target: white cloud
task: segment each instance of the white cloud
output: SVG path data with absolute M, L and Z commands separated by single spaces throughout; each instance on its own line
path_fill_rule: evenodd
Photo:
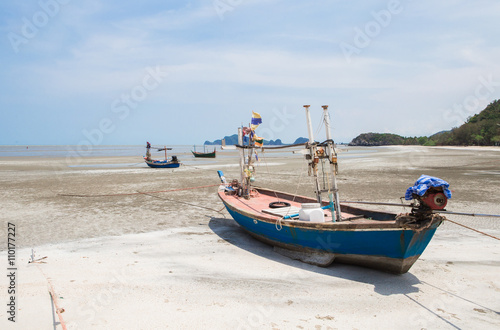
M 105 114 L 113 100 L 139 83 L 144 76 L 146 67 L 161 66 L 169 75 L 144 108 L 158 116 L 167 116 L 159 110 L 173 105 L 194 111 L 205 104 L 203 111 L 216 111 L 234 116 L 236 106 L 242 114 L 257 106 L 266 111 L 282 107 L 300 109 L 303 103 L 330 103 L 336 114 L 335 127 L 337 133 L 345 140 L 365 131 L 385 130 L 388 120 L 392 131 L 410 135 L 429 134 L 447 128 L 442 113 L 474 91 L 480 76 L 492 75 L 500 81 L 500 55 L 499 38 L 494 29 L 500 9 L 499 4 L 482 0 L 478 6 L 465 1 L 429 2 L 409 2 L 405 10 L 349 64 L 337 46 L 342 41 L 350 41 L 354 26 L 365 24 L 372 11 L 385 8 L 388 2 L 357 4 L 355 8 L 345 3 L 322 1 L 314 4 L 298 2 L 272 1 L 244 1 L 220 21 L 211 1 L 158 3 L 153 6 L 140 6 L 133 2 L 118 3 L 95 0 L 83 3 L 71 2 L 40 35 L 30 41 L 19 56 L 10 56 L 8 65 L 4 66 L 0 83 L 11 102 L 22 91 L 31 91 L 27 98 L 57 108 L 58 98 L 73 99 L 76 105 L 74 111 L 83 115 L 89 100 L 100 100 L 103 108 L 93 110 Z M 291 132 L 283 132 L 283 138 L 292 139 Z M 499 97 L 499 90 L 491 94 L 491 98 Z M 298 118 L 293 129 L 303 124 Z M 9 24 L 17 20 L 10 17 Z

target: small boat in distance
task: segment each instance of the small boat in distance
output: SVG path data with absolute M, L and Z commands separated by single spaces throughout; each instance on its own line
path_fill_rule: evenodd
M 194 144 L 194 151 L 191 151 L 194 156 L 194 157 L 207 158 L 216 158 L 216 148 L 215 146 L 213 152 L 206 152 L 206 147 L 204 144 L 204 151 L 203 153 L 199 152 L 196 152 L 196 147 Z
M 424 251 L 437 229 L 446 218 L 436 212 L 443 211 L 447 201 L 451 196 L 447 182 L 437 178 L 422 176 L 407 192 L 407 200 L 415 200 L 411 205 L 402 205 L 411 207 L 411 213 L 398 214 L 354 207 L 340 203 L 336 180 L 337 170 L 337 153 L 330 132 L 330 122 L 327 106 L 323 106 L 323 119 L 326 130 L 326 141 L 319 143 L 314 140 L 309 111 L 309 106 L 305 106 L 309 135 L 309 142 L 302 144 L 309 175 L 314 177 L 316 198 L 251 186 L 255 179 L 255 170 L 253 156 L 257 148 L 255 142 L 259 139 L 255 134 L 255 128 L 262 122 L 259 114 L 254 113 L 252 120 L 252 138 L 244 146 L 242 128 L 238 128 L 238 145 L 241 171 L 239 180 L 226 181 L 222 171 L 217 171 L 222 183 L 217 194 L 229 213 L 240 226 L 253 237 L 273 246 L 276 252 L 294 259 L 320 266 L 328 266 L 334 261 L 359 265 L 399 274 L 406 273 Z M 284 147 L 267 147 L 259 146 L 258 149 L 279 149 Z M 300 178 L 296 190 L 299 191 Z
M 147 143 L 146 150 L 146 155 L 144 158 L 146 163 L 149 167 L 156 168 L 177 168 L 180 166 L 180 162 L 178 160 L 177 156 L 171 156 L 170 160 L 167 159 L 167 150 L 172 150 L 172 148 L 168 148 L 165 146 L 161 147 L 157 147 L 157 152 L 164 151 L 165 153 L 165 159 L 163 160 L 156 160 L 151 158 L 151 152 L 150 154 L 151 145 L 148 141 Z

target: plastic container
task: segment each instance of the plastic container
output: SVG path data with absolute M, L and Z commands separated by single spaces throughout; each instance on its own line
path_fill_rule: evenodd
M 305 221 L 316 222 L 325 222 L 325 218 L 323 210 L 321 208 L 319 203 L 303 203 L 299 212 L 299 220 Z

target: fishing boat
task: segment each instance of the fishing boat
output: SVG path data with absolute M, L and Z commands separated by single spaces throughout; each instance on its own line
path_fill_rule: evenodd
M 326 141 L 319 143 L 314 140 L 309 110 L 309 106 L 305 106 L 309 138 L 309 142 L 298 145 L 308 164 L 308 174 L 314 177 L 316 197 L 309 197 L 252 186 L 255 170 L 253 157 L 256 147 L 251 138 L 248 145 L 243 145 L 242 127 L 238 131 L 241 175 L 239 179 L 227 181 L 222 171 L 218 171 L 221 182 L 218 194 L 230 215 L 244 230 L 257 239 L 273 246 L 276 252 L 297 260 L 321 266 L 329 266 L 333 261 L 354 264 L 399 274 L 406 273 L 422 254 L 439 226 L 446 219 L 437 212 L 443 210 L 451 195 L 446 182 L 440 179 L 424 176 L 407 190 L 407 194 L 412 201 L 410 213 L 399 214 L 355 207 L 340 203 L 336 179 L 338 167 L 336 146 L 331 138 L 328 106 L 323 106 L 323 118 L 326 130 Z M 284 147 L 258 147 L 266 149 L 275 149 Z
M 150 149 L 152 148 L 150 143 L 148 142 L 147 141 L 146 150 L 146 155 L 144 158 L 145 161 L 148 166 L 154 168 L 177 168 L 181 165 L 176 155 L 172 156 L 170 160 L 167 159 L 167 150 L 172 150 L 172 148 L 168 148 L 165 146 L 161 147 L 157 147 L 157 152 L 164 151 L 165 153 L 165 159 L 163 160 L 156 160 L 151 158 L 151 154 Z
M 192 146 L 194 147 L 194 151 L 191 151 L 194 156 L 194 157 L 207 158 L 216 158 L 216 148 L 215 146 L 213 152 L 206 152 L 206 147 L 204 144 L 204 152 L 196 152 L 196 146 Z

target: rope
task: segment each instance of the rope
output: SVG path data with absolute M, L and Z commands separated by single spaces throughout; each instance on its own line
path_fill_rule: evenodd
M 306 145 L 306 143 L 298 143 L 300 144 L 295 144 L 279 146 L 269 147 L 257 147 L 251 146 L 234 144 L 236 148 L 247 149 L 251 149 L 256 148 L 254 149 L 269 150 L 278 149 L 289 148 L 293 147 L 302 146 Z
M 246 203 L 244 201 L 242 198 L 237 198 L 236 201 L 237 201 L 248 207 L 250 209 L 256 212 L 257 213 L 267 216 L 267 214 L 262 212 L 261 211 Z
M 63 330 L 67 330 L 66 325 L 61 314 L 65 311 L 64 308 L 60 308 L 58 304 L 57 295 L 56 295 L 52 284 L 50 280 L 39 266 L 39 265 L 34 262 L 31 263 L 35 263 L 35 265 L 39 270 L 42 274 L 46 280 L 48 284 L 49 293 L 51 297 L 53 303 L 55 307 L 55 311 L 58 316 L 59 320 L 59 322 Z
M 280 218 L 276 221 L 275 226 L 275 227 L 277 231 L 281 231 L 282 229 L 282 221 L 284 218 L 284 216 Z
M 144 192 L 138 192 L 138 194 L 141 194 L 149 196 L 155 198 L 163 200 L 175 202 L 188 205 L 191 206 L 206 209 L 212 211 L 214 211 L 220 214 L 225 218 L 226 218 L 224 213 L 220 212 L 225 208 L 225 206 L 219 210 L 218 210 L 211 208 L 190 203 L 176 200 L 162 197 L 151 195 L 150 193 Z
M 281 222 L 283 219 L 285 217 L 283 216 L 277 220 L 275 224 L 275 228 L 279 231 L 281 231 L 282 227 L 282 223 Z M 270 175 L 270 173 L 266 158 L 264 155 L 265 153 L 264 148 L 261 155 L 263 160 L 266 167 L 267 174 Z M 280 199 L 277 194 L 275 190 L 274 193 L 274 194 L 279 203 L 280 201 Z M 288 211 L 287 213 L 285 216 L 288 215 Z
M 257 190 L 252 188 L 253 189 L 250 189 L 249 193 L 250 197 L 256 197 L 260 196 L 260 194 Z
M 132 195 L 149 194 L 167 192 L 171 192 L 189 190 L 205 188 L 218 186 L 221 184 L 213 184 L 215 185 L 210 185 L 193 187 L 183 188 L 168 190 L 159 191 L 143 192 L 128 193 L 112 194 L 105 194 L 91 195 L 69 194 L 57 194 L 57 196 L 72 197 L 97 197 L 118 196 L 128 196 Z
M 325 116 L 323 112 L 322 117 L 319 124 L 317 129 L 315 133 L 315 136 L 318 136 L 322 128 L 325 121 Z
M 203 168 L 195 166 L 196 165 L 189 165 L 183 164 L 181 165 L 196 169 L 200 170 L 203 169 Z
M 464 225 L 449 219 L 446 219 L 446 220 L 463 227 L 479 233 L 484 235 L 495 239 L 500 240 L 500 238 L 494 236 L 480 231 Z
M 267 174 L 270 175 L 270 173 L 267 161 L 264 150 L 262 150 L 261 156 L 263 160 L 266 167 Z M 277 195 L 276 191 L 274 191 L 274 194 L 278 201 L 279 202 L 280 202 L 280 198 Z
M 303 164 L 301 169 L 299 178 L 294 195 L 293 196 L 292 202 L 294 202 L 296 197 L 301 184 L 301 180 L 303 176 L 304 171 L 305 172 L 304 168 L 306 164 L 306 162 L 302 162 L 302 164 Z
M 305 172 L 302 168 L 301 170 L 298 181 L 297 185 L 296 190 L 293 196 L 292 203 L 294 202 L 298 192 L 298 190 L 301 184 L 301 180 L 304 172 Z M 290 209 L 289 209 L 285 215 L 284 215 L 276 221 L 275 226 L 278 231 L 281 231 L 282 227 L 282 221 L 284 217 L 289 215 Z M 270 176 L 269 170 L 266 159 L 264 155 L 264 151 L 263 150 L 262 157 L 266 166 L 266 170 Z M 276 191 L 274 191 L 275 196 L 280 202 L 280 199 L 277 195 Z
M 277 220 L 275 224 L 276 229 L 279 231 L 282 229 L 282 225 L 281 222 L 283 219 L 285 217 L 283 216 Z M 263 160 L 266 167 L 267 174 L 270 175 L 270 173 L 266 158 L 264 155 L 265 153 L 263 148 L 261 156 Z M 278 201 L 279 203 L 280 201 L 280 199 L 277 194 L 275 190 L 274 193 L 274 194 Z M 288 211 L 287 213 L 285 216 L 288 215 Z M 279 228 L 278 226 L 279 224 Z
M 196 166 L 197 165 L 190 165 L 182 163 L 181 162 L 182 166 L 183 166 L 192 168 L 197 169 L 203 170 L 204 168 Z
M 305 171 L 306 162 L 302 162 L 303 165 L 302 166 L 300 173 L 298 182 L 296 188 L 295 192 L 292 199 L 292 203 L 294 202 L 297 195 L 299 189 L 301 185 L 301 180 Z M 290 209 L 289 210 L 285 215 L 277 221 L 276 225 L 275 225 L 277 230 L 279 231 L 282 229 L 282 225 L 281 222 L 284 218 L 284 217 L 289 215 Z M 278 225 L 279 223 L 279 227 L 278 229 Z

